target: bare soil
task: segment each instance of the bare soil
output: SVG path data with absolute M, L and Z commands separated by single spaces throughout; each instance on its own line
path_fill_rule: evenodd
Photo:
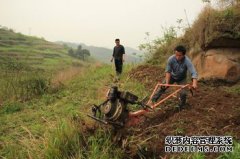
M 193 136 L 199 135 L 200 136 L 218 135 L 220 136 L 229 135 L 233 136 L 234 140 L 240 141 L 240 99 L 239 95 L 226 92 L 223 85 L 208 84 L 200 82 L 197 90 L 194 91 L 194 96 L 188 95 L 188 104 L 183 110 L 179 111 L 175 106 L 178 102 L 174 99 L 170 100 L 159 107 L 162 107 L 154 113 L 149 114 L 144 117 L 145 121 L 134 127 L 127 129 L 123 141 L 129 141 L 127 146 L 125 146 L 126 154 L 132 158 L 140 158 L 138 154 L 140 149 L 147 158 L 154 156 L 158 158 L 168 158 L 180 155 L 176 153 L 165 153 L 164 146 L 165 137 L 170 135 Z M 147 91 L 152 91 L 156 83 L 164 78 L 164 70 L 156 66 L 140 66 L 130 72 L 129 76 L 137 80 L 145 85 Z M 206 153 L 207 158 L 214 158 L 220 155 L 219 153 Z M 235 87 L 234 86 L 227 86 L 229 87 Z

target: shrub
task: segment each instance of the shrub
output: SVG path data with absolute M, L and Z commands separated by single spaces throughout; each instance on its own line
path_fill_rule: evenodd
M 23 104 L 18 102 L 8 102 L 3 104 L 1 110 L 0 108 L 0 112 L 10 114 L 20 111 L 23 109 Z

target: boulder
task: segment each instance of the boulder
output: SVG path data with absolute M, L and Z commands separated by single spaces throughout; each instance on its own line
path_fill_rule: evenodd
M 210 49 L 204 52 L 205 51 L 199 52 L 197 53 L 192 50 L 189 54 L 190 58 L 192 58 L 193 63 L 197 70 L 199 75 L 199 79 L 210 80 L 223 80 L 227 82 L 236 82 L 240 80 L 240 48 L 220 48 L 216 49 Z

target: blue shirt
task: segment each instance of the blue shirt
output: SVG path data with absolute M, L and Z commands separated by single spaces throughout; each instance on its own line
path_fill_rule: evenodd
M 190 59 L 186 56 L 180 61 L 177 60 L 175 55 L 173 55 L 169 57 L 166 68 L 166 72 L 169 72 L 171 75 L 171 77 L 178 81 L 185 79 L 187 75 L 187 71 L 189 71 L 191 73 L 191 77 L 195 79 L 197 79 L 197 75 L 198 76 L 195 68 L 192 63 Z

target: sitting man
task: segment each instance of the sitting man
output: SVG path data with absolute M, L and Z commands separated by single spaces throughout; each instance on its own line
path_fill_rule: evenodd
M 187 75 L 187 71 L 189 71 L 191 73 L 192 81 L 192 86 L 194 89 L 197 88 L 197 73 L 190 59 L 185 55 L 186 53 L 186 48 L 183 46 L 179 45 L 174 49 L 175 53 L 175 55 L 170 56 L 167 63 L 166 70 L 166 76 L 164 81 L 163 82 L 163 83 L 170 84 L 176 83 L 180 85 L 182 85 L 186 84 Z M 186 90 L 182 89 L 180 92 L 180 101 L 178 105 L 179 108 L 182 109 L 186 103 L 186 100 L 187 94 Z M 161 87 L 154 95 L 152 98 L 152 102 L 154 103 L 157 102 L 157 101 L 166 90 L 169 87 Z

